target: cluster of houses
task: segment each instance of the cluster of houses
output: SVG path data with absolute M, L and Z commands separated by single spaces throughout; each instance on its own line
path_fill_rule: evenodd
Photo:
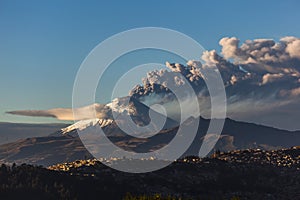
M 269 164 L 274 166 L 283 167 L 291 167 L 296 168 L 300 171 L 300 146 L 298 146 L 287 149 L 272 150 L 268 151 L 260 149 L 256 149 L 236 150 L 228 152 L 216 152 L 211 156 L 214 158 L 230 162 L 239 163 L 265 164 Z
M 300 170 L 300 146 L 287 149 L 273 150 L 268 151 L 260 149 L 256 149 L 236 150 L 227 152 L 223 152 L 217 151 L 209 158 L 201 158 L 194 156 L 190 156 L 180 159 L 176 160 L 175 164 L 176 163 L 206 164 L 210 163 L 212 159 L 216 160 L 225 161 L 231 163 L 240 163 L 261 164 L 265 165 L 266 164 L 274 166 L 283 167 L 292 167 Z M 111 158 L 107 159 L 97 159 L 77 160 L 73 162 L 63 163 L 54 165 L 47 168 L 51 170 L 62 171 L 69 171 L 73 169 L 80 169 L 87 168 L 90 166 L 98 167 L 105 166 L 101 163 L 108 165 L 113 162 L 123 161 L 121 160 L 125 158 Z M 155 160 L 155 158 L 151 158 L 149 161 Z M 102 167 L 104 169 L 106 167 Z

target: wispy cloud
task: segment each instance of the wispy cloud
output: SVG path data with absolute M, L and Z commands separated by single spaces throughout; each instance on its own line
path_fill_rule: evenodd
M 222 48 L 220 54 L 215 50 L 208 51 L 204 52 L 201 58 L 204 62 L 190 61 L 185 65 L 174 63 L 165 63 L 169 70 L 156 70 L 148 72 L 143 79 L 143 84 L 137 86 L 130 91 L 131 95 L 148 105 L 159 103 L 163 103 L 170 104 L 170 90 L 167 89 L 168 83 L 161 80 L 170 80 L 170 73 L 174 72 L 182 74 L 184 78 L 175 75 L 171 80 L 178 88 L 183 87 L 187 82 L 193 87 L 199 98 L 200 106 L 200 110 L 209 112 L 210 101 L 204 79 L 205 79 L 200 70 L 194 66 L 195 63 L 202 68 L 213 66 L 218 67 L 224 82 L 227 98 L 229 117 L 241 118 L 250 121 L 255 121 L 269 124 L 278 125 L 284 128 L 289 127 L 292 120 L 295 124 L 300 115 L 298 109 L 300 105 L 300 38 L 292 37 L 284 37 L 277 41 L 270 39 L 263 39 L 247 40 L 241 44 L 240 39 L 233 37 L 224 37 L 219 42 Z M 12 111 L 7 113 L 28 116 L 33 116 L 54 117 L 61 120 L 73 120 L 72 110 L 64 108 L 57 108 L 48 110 L 34 110 Z M 96 104 L 91 106 L 87 106 L 79 109 L 82 114 L 83 119 L 89 117 L 84 115 L 87 110 L 96 108 L 97 114 L 100 118 L 110 117 L 109 109 L 104 105 Z M 274 113 L 280 113 L 281 119 L 274 120 Z
M 11 111 L 5 112 L 8 114 L 37 117 L 49 117 L 56 118 L 60 120 L 65 120 L 69 121 L 70 120 L 74 120 L 73 111 L 71 108 L 53 108 L 55 109 L 43 110 L 23 110 Z M 96 109 L 96 114 L 98 118 L 107 118 L 110 114 L 109 115 L 110 110 L 105 105 L 99 104 L 94 104 L 92 105 L 91 105 L 79 108 L 76 109 L 77 115 L 81 117 L 79 119 L 77 116 L 76 120 L 82 120 L 92 118 L 87 114 L 92 112 Z

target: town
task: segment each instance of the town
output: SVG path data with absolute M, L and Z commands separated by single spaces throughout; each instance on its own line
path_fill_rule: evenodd
M 269 165 L 279 167 L 283 167 L 294 168 L 300 171 L 300 146 L 297 146 L 287 149 L 272 150 L 268 151 L 259 149 L 255 149 L 237 150 L 226 152 L 221 152 L 217 150 L 209 157 L 204 158 L 200 158 L 195 156 L 188 156 L 177 160 L 173 163 L 183 163 L 200 164 L 204 165 L 206 164 L 210 164 L 214 159 L 228 162 L 229 163 L 259 164 L 260 165 Z M 52 170 L 61 171 L 71 171 L 75 169 L 80 169 L 82 170 L 87 167 L 94 166 L 101 166 L 101 163 L 108 165 L 114 162 L 122 161 L 125 158 L 94 159 L 81 160 L 77 160 L 73 162 L 66 163 L 62 163 L 48 167 L 48 169 Z M 146 161 L 150 162 L 156 159 L 152 157 Z

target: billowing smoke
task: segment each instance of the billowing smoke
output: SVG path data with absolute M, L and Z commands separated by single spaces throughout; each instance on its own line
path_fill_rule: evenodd
M 142 79 L 143 85 L 138 85 L 130 91 L 130 95 L 136 98 L 140 98 L 151 95 L 154 93 L 163 95 L 170 94 L 172 91 L 168 89 L 168 84 L 175 85 L 179 87 L 187 81 L 191 84 L 197 89 L 201 89 L 201 87 L 195 87 L 198 86 L 203 85 L 203 78 L 201 72 L 197 69 L 191 65 L 185 66 L 181 64 L 176 63 L 172 63 L 166 62 L 166 66 L 167 66 L 169 70 L 157 70 L 148 72 L 146 77 Z M 183 77 L 177 75 L 174 73 L 180 73 Z
M 298 73 L 300 68 L 299 64 L 300 58 L 299 51 L 300 53 L 300 39 L 295 37 L 283 37 L 278 43 L 271 39 L 264 39 L 246 40 L 243 44 L 239 46 L 239 40 L 233 37 L 231 38 L 226 37 L 226 38 L 221 39 L 219 43 L 222 47 L 222 53 L 225 59 L 233 59 L 233 64 L 241 66 L 248 71 L 265 74 L 266 73 Z
M 228 116 L 249 121 L 263 123 L 284 128 L 291 128 L 290 121 L 295 121 L 300 117 L 300 113 L 297 110 L 300 104 L 299 100 L 300 94 L 300 39 L 295 37 L 284 37 L 278 42 L 271 39 L 262 39 L 248 40 L 241 44 L 237 38 L 233 37 L 231 38 L 225 37 L 218 43 L 223 47 L 220 55 L 214 50 L 204 52 L 201 58 L 203 64 L 196 63 L 202 68 L 216 66 L 219 70 L 223 79 L 227 95 L 228 111 Z M 138 85 L 130 91 L 130 94 L 148 105 L 167 102 L 170 106 L 170 100 L 173 100 L 172 92 L 168 89 L 168 82 L 171 82 L 179 87 L 179 88 L 187 82 L 193 87 L 199 98 L 201 113 L 209 117 L 209 111 L 210 101 L 203 75 L 200 69 L 194 67 L 195 61 L 190 61 L 185 65 L 174 63 L 166 63 L 167 70 L 160 70 L 148 72 L 144 80 L 142 85 Z M 274 120 L 273 113 L 281 113 L 277 116 L 289 116 L 289 121 L 284 119 Z M 174 71 L 183 75 L 184 79 L 174 75 L 173 80 L 169 78 Z M 160 81 L 168 79 L 167 82 Z
M 300 124 L 297 122 L 300 117 L 300 100 L 300 39 L 295 37 L 284 37 L 277 41 L 270 39 L 263 39 L 247 40 L 242 43 L 236 37 L 224 37 L 219 42 L 222 48 L 220 55 L 214 50 L 204 52 L 199 61 L 189 61 L 186 65 L 166 62 L 167 69 L 156 70 L 148 72 L 142 81 L 142 85 L 138 85 L 130 91 L 130 96 L 134 97 L 147 105 L 152 105 L 157 103 L 164 104 L 168 109 L 168 114 L 175 115 L 178 109 L 178 104 L 173 92 L 169 89 L 169 85 L 175 85 L 178 89 L 183 88 L 187 83 L 192 86 L 199 99 L 201 114 L 205 117 L 210 117 L 210 99 L 205 82 L 205 77 L 200 70 L 212 67 L 217 67 L 223 79 L 227 97 L 227 115 L 236 119 L 256 122 L 288 129 L 300 129 Z M 62 109 L 58 108 L 44 111 L 14 111 L 8 113 L 21 115 L 34 116 L 54 117 L 64 120 L 73 120 L 72 109 Z M 86 109 L 91 109 L 95 107 L 99 118 L 111 118 L 111 111 L 109 107 L 99 104 L 94 105 L 81 108 L 83 119 Z M 189 101 L 189 94 L 186 94 L 186 99 L 184 103 L 185 108 L 192 111 L 193 108 Z

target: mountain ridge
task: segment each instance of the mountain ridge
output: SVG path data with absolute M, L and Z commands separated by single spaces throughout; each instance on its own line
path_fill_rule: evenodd
M 78 159 L 88 158 L 92 158 L 91 154 L 86 151 L 79 138 L 73 135 L 64 134 L 66 135 L 51 135 L 44 137 L 22 139 L 8 144 L 0 145 L 0 162 L 7 163 L 11 163 L 15 162 L 20 164 L 24 162 L 33 164 L 50 165 Z M 273 149 L 287 148 L 299 145 L 298 141 L 300 141 L 300 132 L 280 130 L 275 128 L 248 123 L 241 122 L 233 120 L 227 118 L 220 138 L 213 151 L 218 150 L 230 150 L 254 148 L 259 148 L 268 150 Z M 144 152 L 153 151 L 167 145 L 175 135 L 177 131 L 177 127 L 164 130 L 156 135 L 149 138 L 135 138 L 122 132 L 108 135 L 108 138 L 116 145 L 128 151 Z M 183 155 L 183 156 L 194 155 L 198 155 L 199 149 L 201 145 L 209 123 L 210 119 L 201 119 L 196 137 L 191 145 Z M 259 130 L 263 130 L 265 132 L 260 132 Z

